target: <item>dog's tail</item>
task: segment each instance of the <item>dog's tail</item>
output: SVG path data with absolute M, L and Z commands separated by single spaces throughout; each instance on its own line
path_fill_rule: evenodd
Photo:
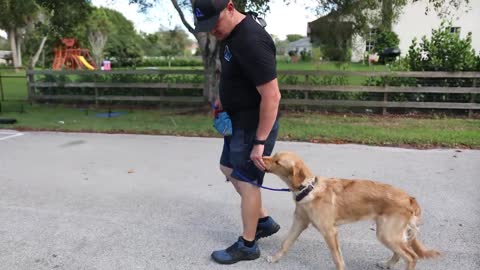
M 406 235 L 407 240 L 414 251 L 420 259 L 425 259 L 434 258 L 439 256 L 442 254 L 438 251 L 433 249 L 427 249 L 421 242 L 418 238 L 418 233 L 419 229 L 418 227 L 421 213 L 421 209 L 418 203 L 415 198 L 411 197 L 410 201 L 412 209 L 412 215 L 409 222 L 407 226 Z
M 442 254 L 438 251 L 433 249 L 428 249 L 422 244 L 418 238 L 414 238 L 410 243 L 410 245 L 414 251 L 420 259 L 429 259 L 438 257 Z

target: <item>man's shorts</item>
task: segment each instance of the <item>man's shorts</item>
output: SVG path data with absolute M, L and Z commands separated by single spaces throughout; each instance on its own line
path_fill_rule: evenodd
M 262 185 L 265 172 L 258 169 L 250 158 L 251 151 L 253 147 L 253 142 L 256 135 L 256 130 L 247 130 L 233 127 L 232 135 L 224 137 L 224 142 L 222 154 L 220 160 L 220 164 L 226 167 L 233 169 L 231 176 L 238 180 L 257 183 L 258 185 Z M 266 141 L 263 155 L 267 156 L 271 155 L 277 138 L 279 125 L 277 119 Z

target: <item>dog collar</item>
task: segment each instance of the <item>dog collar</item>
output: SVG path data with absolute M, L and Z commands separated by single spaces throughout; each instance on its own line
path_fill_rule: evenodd
M 304 185 L 305 184 L 300 185 L 299 190 L 295 195 L 295 200 L 298 202 L 305 198 L 314 188 L 317 182 L 317 178 L 315 177 L 311 179 L 309 179 L 309 181 Z

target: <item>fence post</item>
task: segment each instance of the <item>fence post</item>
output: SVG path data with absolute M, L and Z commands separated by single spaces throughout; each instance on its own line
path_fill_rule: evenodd
M 98 101 L 99 94 L 98 87 L 95 87 L 94 90 L 95 97 L 94 98 L 95 104 L 95 108 L 98 108 L 99 104 L 99 99 Z M 98 83 L 97 82 L 97 75 L 95 74 L 94 73 L 93 78 L 94 84 Z
M 98 88 L 94 88 L 95 94 L 95 107 L 98 107 L 99 103 L 98 105 L 98 96 L 99 98 Z
M 3 86 L 2 77 L 1 70 L 0 72 L 0 114 L 2 111 L 2 103 L 4 100 Z
M 35 84 L 35 77 L 33 73 L 33 69 L 28 68 L 26 71 L 27 77 L 27 81 L 28 97 L 29 103 L 32 104 L 35 98 L 35 91 L 36 93 Z
M 386 89 L 387 85 L 388 87 L 387 76 L 382 77 L 384 78 L 384 82 L 383 86 L 384 88 L 384 95 L 383 100 L 385 103 L 388 102 L 388 92 L 387 94 Z M 383 107 L 382 114 L 385 115 L 389 112 L 387 112 L 387 107 Z
M 471 93 L 470 96 L 470 103 L 474 104 L 475 103 L 475 99 L 476 95 L 475 93 Z M 474 117 L 473 116 L 473 110 L 471 109 L 469 109 L 468 116 L 470 118 Z M 477 87 L 477 83 L 476 85 L 477 80 L 475 77 L 473 80 L 473 88 L 476 88 Z
M 309 91 L 302 91 L 304 95 L 304 99 L 306 100 L 310 99 L 309 98 Z M 305 84 L 308 85 L 309 85 L 309 74 L 306 74 L 305 77 Z M 302 107 L 304 112 L 308 111 L 308 106 L 306 105 Z M 309 101 L 305 101 L 307 102 Z
M 304 98 L 308 100 L 309 98 L 309 91 L 305 91 L 303 92 L 304 94 Z M 306 74 L 305 79 L 305 84 L 309 85 L 308 84 L 309 80 L 309 76 L 310 75 Z
M 4 101 L 4 93 L 3 89 L 2 74 L 0 70 L 0 101 Z

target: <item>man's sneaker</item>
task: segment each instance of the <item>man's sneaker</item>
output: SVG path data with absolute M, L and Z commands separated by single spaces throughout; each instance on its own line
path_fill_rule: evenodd
M 238 241 L 231 246 L 224 250 L 214 251 L 211 255 L 212 259 L 216 262 L 220 264 L 232 264 L 244 260 L 254 260 L 260 257 L 260 251 L 256 242 L 253 247 L 247 247 L 244 243 L 242 237 L 239 237 Z
M 274 234 L 280 230 L 280 225 L 275 222 L 270 216 L 266 221 L 259 223 L 261 222 L 258 223 L 255 237 L 255 240 L 273 235 Z

